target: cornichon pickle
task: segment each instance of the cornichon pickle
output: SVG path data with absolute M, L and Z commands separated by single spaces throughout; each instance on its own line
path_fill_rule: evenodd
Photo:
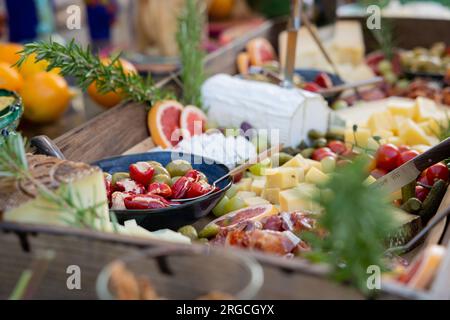
M 220 232 L 220 227 L 217 225 L 213 223 L 211 223 L 206 226 L 198 233 L 198 237 L 201 238 L 211 238 L 218 234 L 219 230 Z
M 130 177 L 129 173 L 125 172 L 117 172 L 112 175 L 112 181 L 111 181 L 113 185 L 117 183 L 118 181 L 129 178 Z
M 415 213 L 419 212 L 422 208 L 422 202 L 418 199 L 414 197 L 411 197 L 400 207 L 407 212 L 415 214 L 413 213 Z
M 154 175 L 151 182 L 155 182 L 164 183 L 170 186 L 172 185 L 172 180 L 169 175 L 163 174 L 156 174 L 158 175 Z
M 196 240 L 198 239 L 198 235 L 196 230 L 193 226 L 189 225 L 187 225 L 178 229 L 177 233 L 178 232 L 192 240 Z
M 168 164 L 167 164 L 166 168 L 169 173 L 171 177 L 178 176 L 184 176 L 188 171 L 192 169 L 192 168 L 191 164 L 187 161 L 185 160 L 180 159 L 172 161 Z
M 433 216 L 437 211 L 444 196 L 446 192 L 446 183 L 442 180 L 437 180 L 434 184 L 426 198 L 423 203 L 423 207 L 419 214 L 422 220 L 422 224 L 425 225 Z

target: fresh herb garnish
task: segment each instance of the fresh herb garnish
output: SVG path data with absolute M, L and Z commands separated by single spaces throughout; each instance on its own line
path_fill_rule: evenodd
M 204 80 L 204 68 L 203 61 L 205 54 L 202 48 L 202 39 L 204 23 L 205 18 L 201 6 L 201 2 L 196 0 L 187 0 L 185 7 L 178 21 L 178 29 L 176 37 L 179 50 L 182 67 L 181 74 L 181 78 L 183 85 L 183 103 L 202 107 L 201 94 L 201 87 Z
M 47 70 L 51 70 L 55 68 L 60 68 L 62 75 L 74 77 L 80 87 L 85 90 L 94 80 L 100 93 L 115 92 L 119 92 L 127 99 L 140 103 L 151 104 L 155 101 L 160 100 L 170 95 L 163 90 L 156 87 L 150 75 L 145 79 L 136 73 L 125 73 L 121 64 L 117 63 L 120 55 L 114 56 L 109 64 L 103 64 L 99 57 L 91 52 L 88 46 L 85 50 L 72 39 L 66 46 L 51 40 L 47 42 L 41 41 L 25 44 L 24 50 L 20 52 L 21 56 L 16 64 L 19 68 L 25 60 L 32 54 L 36 54 L 36 61 L 47 60 L 49 63 Z
M 307 235 L 313 246 L 313 251 L 310 256 L 316 262 L 324 262 L 330 264 L 332 277 L 338 281 L 349 281 L 363 292 L 368 293 L 367 281 L 368 277 L 367 268 L 372 265 L 379 266 L 382 271 L 384 267 L 383 261 L 384 243 L 393 229 L 392 206 L 386 201 L 383 192 L 364 183 L 367 176 L 366 169 L 367 164 L 365 160 L 358 158 L 351 164 L 345 166 L 333 174 L 325 186 L 327 196 L 318 197 L 317 201 L 324 210 L 318 221 L 319 227 L 324 229 L 326 234 L 323 238 L 312 235 Z

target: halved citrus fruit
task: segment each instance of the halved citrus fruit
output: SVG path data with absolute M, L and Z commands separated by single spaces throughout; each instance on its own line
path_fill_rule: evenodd
M 268 216 L 275 215 L 279 213 L 278 209 L 272 204 L 268 204 L 264 205 L 260 205 L 252 206 L 233 211 L 227 214 L 216 219 L 210 223 L 218 226 L 221 228 L 231 228 L 241 222 L 246 221 L 258 221 Z
M 276 59 L 275 51 L 273 47 L 267 39 L 261 38 L 255 38 L 247 43 L 246 48 L 250 59 L 251 65 L 256 66 L 260 66 L 269 61 L 272 61 Z
M 175 132 L 180 129 L 180 120 L 183 109 L 183 107 L 179 102 L 172 100 L 166 100 L 164 101 L 160 101 L 153 105 L 148 115 L 148 121 L 147 121 L 151 136 L 155 144 L 164 148 L 171 147 L 177 145 L 182 135 Z
M 182 130 L 184 138 L 187 138 L 196 135 L 202 134 L 205 130 L 207 119 L 206 115 L 202 110 L 194 106 L 190 105 L 186 106 L 182 112 L 180 120 L 180 126 Z

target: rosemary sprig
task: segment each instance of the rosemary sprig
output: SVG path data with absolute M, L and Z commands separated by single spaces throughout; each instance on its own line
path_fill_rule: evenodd
M 394 28 L 391 22 L 385 18 L 381 18 L 381 29 L 371 29 L 372 34 L 378 43 L 382 52 L 387 60 L 391 61 L 393 59 L 394 53 L 395 42 L 393 36 L 394 32 Z
M 367 268 L 372 265 L 379 266 L 380 270 L 384 270 L 383 256 L 385 240 L 393 229 L 393 219 L 391 213 L 392 207 L 384 200 L 385 198 L 381 191 L 364 183 L 367 175 L 365 170 L 367 162 L 360 158 L 336 172 L 324 187 L 326 191 L 317 200 L 324 210 L 319 219 L 319 226 L 326 231 L 325 237 L 321 238 L 310 234 L 306 236 L 313 246 L 312 259 L 328 263 L 332 270 L 332 277 L 338 281 L 348 281 L 352 283 L 364 293 L 369 293 L 367 282 L 368 277 Z
M 201 2 L 197 0 L 187 0 L 183 11 L 179 18 L 176 38 L 179 50 L 182 67 L 181 76 L 183 84 L 183 102 L 186 104 L 191 104 L 202 108 L 201 93 L 201 86 L 204 80 L 204 68 L 203 61 L 205 54 L 201 47 L 202 38 L 204 23 L 204 16 L 200 8 Z
M 79 194 L 75 192 L 71 184 L 62 184 L 58 192 L 52 190 L 35 178 L 29 170 L 26 155 L 24 138 L 18 133 L 15 133 L 0 137 L 0 179 L 27 181 L 35 186 L 38 191 L 40 196 L 50 204 L 49 210 L 56 210 L 66 213 L 60 218 L 70 226 L 101 230 L 105 228 L 97 226 L 97 220 L 104 224 L 103 217 L 99 216 L 97 209 L 105 204 L 101 202 L 87 207 L 82 207 Z
M 117 63 L 120 55 L 113 57 L 110 63 L 105 65 L 97 55 L 93 54 L 88 46 L 85 50 L 73 40 L 65 45 L 49 40 L 48 42 L 40 41 L 26 44 L 20 53 L 21 57 L 16 64 L 19 68 L 30 54 L 36 54 L 36 61 L 47 60 L 49 63 L 47 70 L 59 68 L 64 76 L 73 76 L 82 89 L 86 89 L 93 81 L 96 81 L 96 86 L 101 93 L 114 92 L 119 92 L 127 99 L 140 103 L 151 104 L 155 101 L 163 99 L 169 95 L 166 91 L 156 87 L 150 75 L 145 79 L 136 73 L 125 73 L 120 63 Z

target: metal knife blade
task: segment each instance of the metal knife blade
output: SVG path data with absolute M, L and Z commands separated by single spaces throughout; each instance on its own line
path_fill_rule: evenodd
M 391 193 L 396 191 L 400 189 L 404 186 L 413 181 L 420 175 L 421 171 L 418 169 L 413 161 L 410 161 L 395 169 L 389 173 L 384 176 L 380 178 L 375 182 L 373 184 L 374 187 L 379 188 L 383 188 L 387 193 Z
M 446 159 L 450 157 L 450 137 L 441 142 L 415 158 L 395 169 L 386 175 L 378 179 L 373 185 L 376 188 L 380 187 L 385 189 L 389 193 L 395 192 L 418 177 L 420 173 L 430 166 Z
M 293 79 L 295 66 L 297 43 L 297 39 L 298 31 L 301 26 L 301 16 L 303 0 L 291 0 L 291 15 L 287 32 L 287 47 L 285 64 L 284 69 L 284 78 L 282 84 L 285 87 L 293 87 Z

